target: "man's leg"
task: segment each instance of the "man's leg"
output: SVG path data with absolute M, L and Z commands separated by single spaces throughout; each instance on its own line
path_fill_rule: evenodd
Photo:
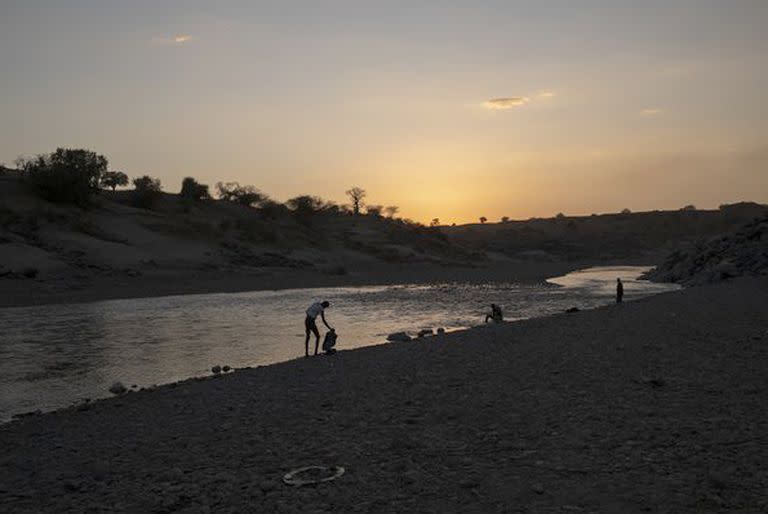
M 312 328 L 316 339 L 315 342 L 314 355 L 318 355 L 318 348 L 320 336 L 319 330 L 314 322 Z
M 305 320 L 305 356 L 309 357 L 309 351 L 308 353 L 310 335 L 311 329 L 310 321 L 307 317 Z

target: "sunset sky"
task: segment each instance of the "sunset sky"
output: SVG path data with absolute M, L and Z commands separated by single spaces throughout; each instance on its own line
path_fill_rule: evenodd
M 0 163 L 64 146 L 89 148 L 107 156 L 112 167 L 133 176 L 149 174 L 160 178 L 167 191 L 178 191 L 182 177 L 191 176 L 211 185 L 220 180 L 253 184 L 280 201 L 303 193 L 344 203 L 344 191 L 355 184 L 368 190 L 370 203 L 399 205 L 403 216 L 426 222 L 436 216 L 445 223 L 535 216 L 675 208 L 690 204 L 705 208 L 739 200 L 768 201 L 768 0 L 574 1 L 290 0 L 276 1 L 128 0 L 0 0 Z

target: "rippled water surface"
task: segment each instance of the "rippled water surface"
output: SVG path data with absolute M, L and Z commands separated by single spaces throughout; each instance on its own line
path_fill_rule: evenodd
M 502 306 L 507 320 L 544 316 L 575 306 L 585 309 L 613 302 L 616 276 L 625 281 L 625 301 L 677 288 L 673 286 L 633 280 L 647 268 L 615 267 L 583 270 L 550 280 L 547 285 L 493 284 L 483 285 L 455 283 L 451 284 L 329 288 L 198 295 L 104 301 L 91 303 L 0 309 L 0 420 L 8 420 L 12 414 L 39 409 L 48 410 L 65 406 L 82 399 L 108 396 L 107 388 L 116 380 L 142 387 L 207 374 L 213 364 L 241 367 L 274 363 L 304 355 L 304 310 L 314 301 L 326 299 L 332 303 L 326 317 L 339 334 L 339 350 L 383 343 L 390 332 L 405 331 L 414 334 L 422 328 L 460 329 L 481 323 L 491 301 Z

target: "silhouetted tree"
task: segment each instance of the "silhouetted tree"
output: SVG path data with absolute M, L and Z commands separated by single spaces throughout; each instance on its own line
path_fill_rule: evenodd
M 98 189 L 101 177 L 107 171 L 108 161 L 104 156 L 85 149 L 72 149 L 58 148 L 55 152 L 48 154 L 42 154 L 30 160 L 22 158 L 16 160 L 17 165 L 27 181 L 38 193 L 42 197 L 50 201 L 74 204 L 83 207 L 87 206 L 91 197 Z
M 396 215 L 399 210 L 398 206 L 391 205 L 384 208 L 384 213 L 385 213 L 387 217 L 392 218 Z
M 192 201 L 199 201 L 210 198 L 209 187 L 206 185 L 198 183 L 193 177 L 187 177 L 183 179 L 180 193 L 181 199 Z
M 485 224 L 487 220 L 488 219 L 484 216 L 481 216 L 479 219 L 481 223 L 481 224 Z
M 363 203 L 363 200 L 368 193 L 363 189 L 358 187 L 353 187 L 345 192 L 346 195 L 350 197 L 353 207 L 353 212 L 356 216 L 360 214 L 360 209 Z
M 242 186 L 237 182 L 226 182 L 228 183 L 217 182 L 216 187 L 218 199 L 238 203 L 242 205 L 251 207 L 266 201 L 268 197 L 253 186 Z
M 306 195 L 302 195 L 289 199 L 286 203 L 287 207 L 294 212 L 300 217 L 307 218 L 322 210 L 325 204 L 321 198 L 314 196 Z
M 628 208 L 624 208 L 621 212 L 621 214 L 631 214 L 631 210 Z
M 564 213 L 560 212 L 554 217 L 557 219 L 564 219 L 566 216 L 565 217 Z
M 692 203 L 681 208 L 681 211 L 696 211 L 696 207 Z
M 366 208 L 366 213 L 369 215 L 376 217 L 380 217 L 383 209 L 384 208 L 380 205 L 367 205 Z
M 146 175 L 133 180 L 134 190 L 132 194 L 132 201 L 135 206 L 147 209 L 152 209 L 155 205 L 156 201 L 160 198 L 162 191 L 160 180 Z
M 110 188 L 115 191 L 116 187 L 120 186 L 124 186 L 128 184 L 128 176 L 124 173 L 120 171 L 106 171 L 102 176 L 100 180 L 101 187 Z
M 501 219 L 501 222 L 503 223 L 507 223 L 511 220 L 510 219 L 508 216 L 503 216 Z
M 435 227 L 440 225 L 440 221 L 439 218 L 433 218 L 430 223 L 431 228 L 432 227 Z

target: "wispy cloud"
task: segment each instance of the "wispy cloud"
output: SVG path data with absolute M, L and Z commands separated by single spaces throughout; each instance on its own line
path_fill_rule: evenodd
M 501 97 L 488 100 L 483 103 L 484 107 L 489 109 L 500 110 L 510 109 L 522 106 L 529 102 L 531 98 L 519 96 L 520 97 Z
M 543 91 L 537 94 L 538 99 L 539 98 L 551 98 L 555 96 L 555 92 L 551 91 Z
M 647 108 L 640 111 L 640 115 L 646 117 L 655 116 L 660 114 L 663 113 L 663 110 L 658 108 Z
M 152 38 L 152 43 L 156 44 L 167 45 L 181 45 L 186 43 L 192 40 L 192 36 L 187 34 L 179 34 L 170 37 L 166 36 Z

